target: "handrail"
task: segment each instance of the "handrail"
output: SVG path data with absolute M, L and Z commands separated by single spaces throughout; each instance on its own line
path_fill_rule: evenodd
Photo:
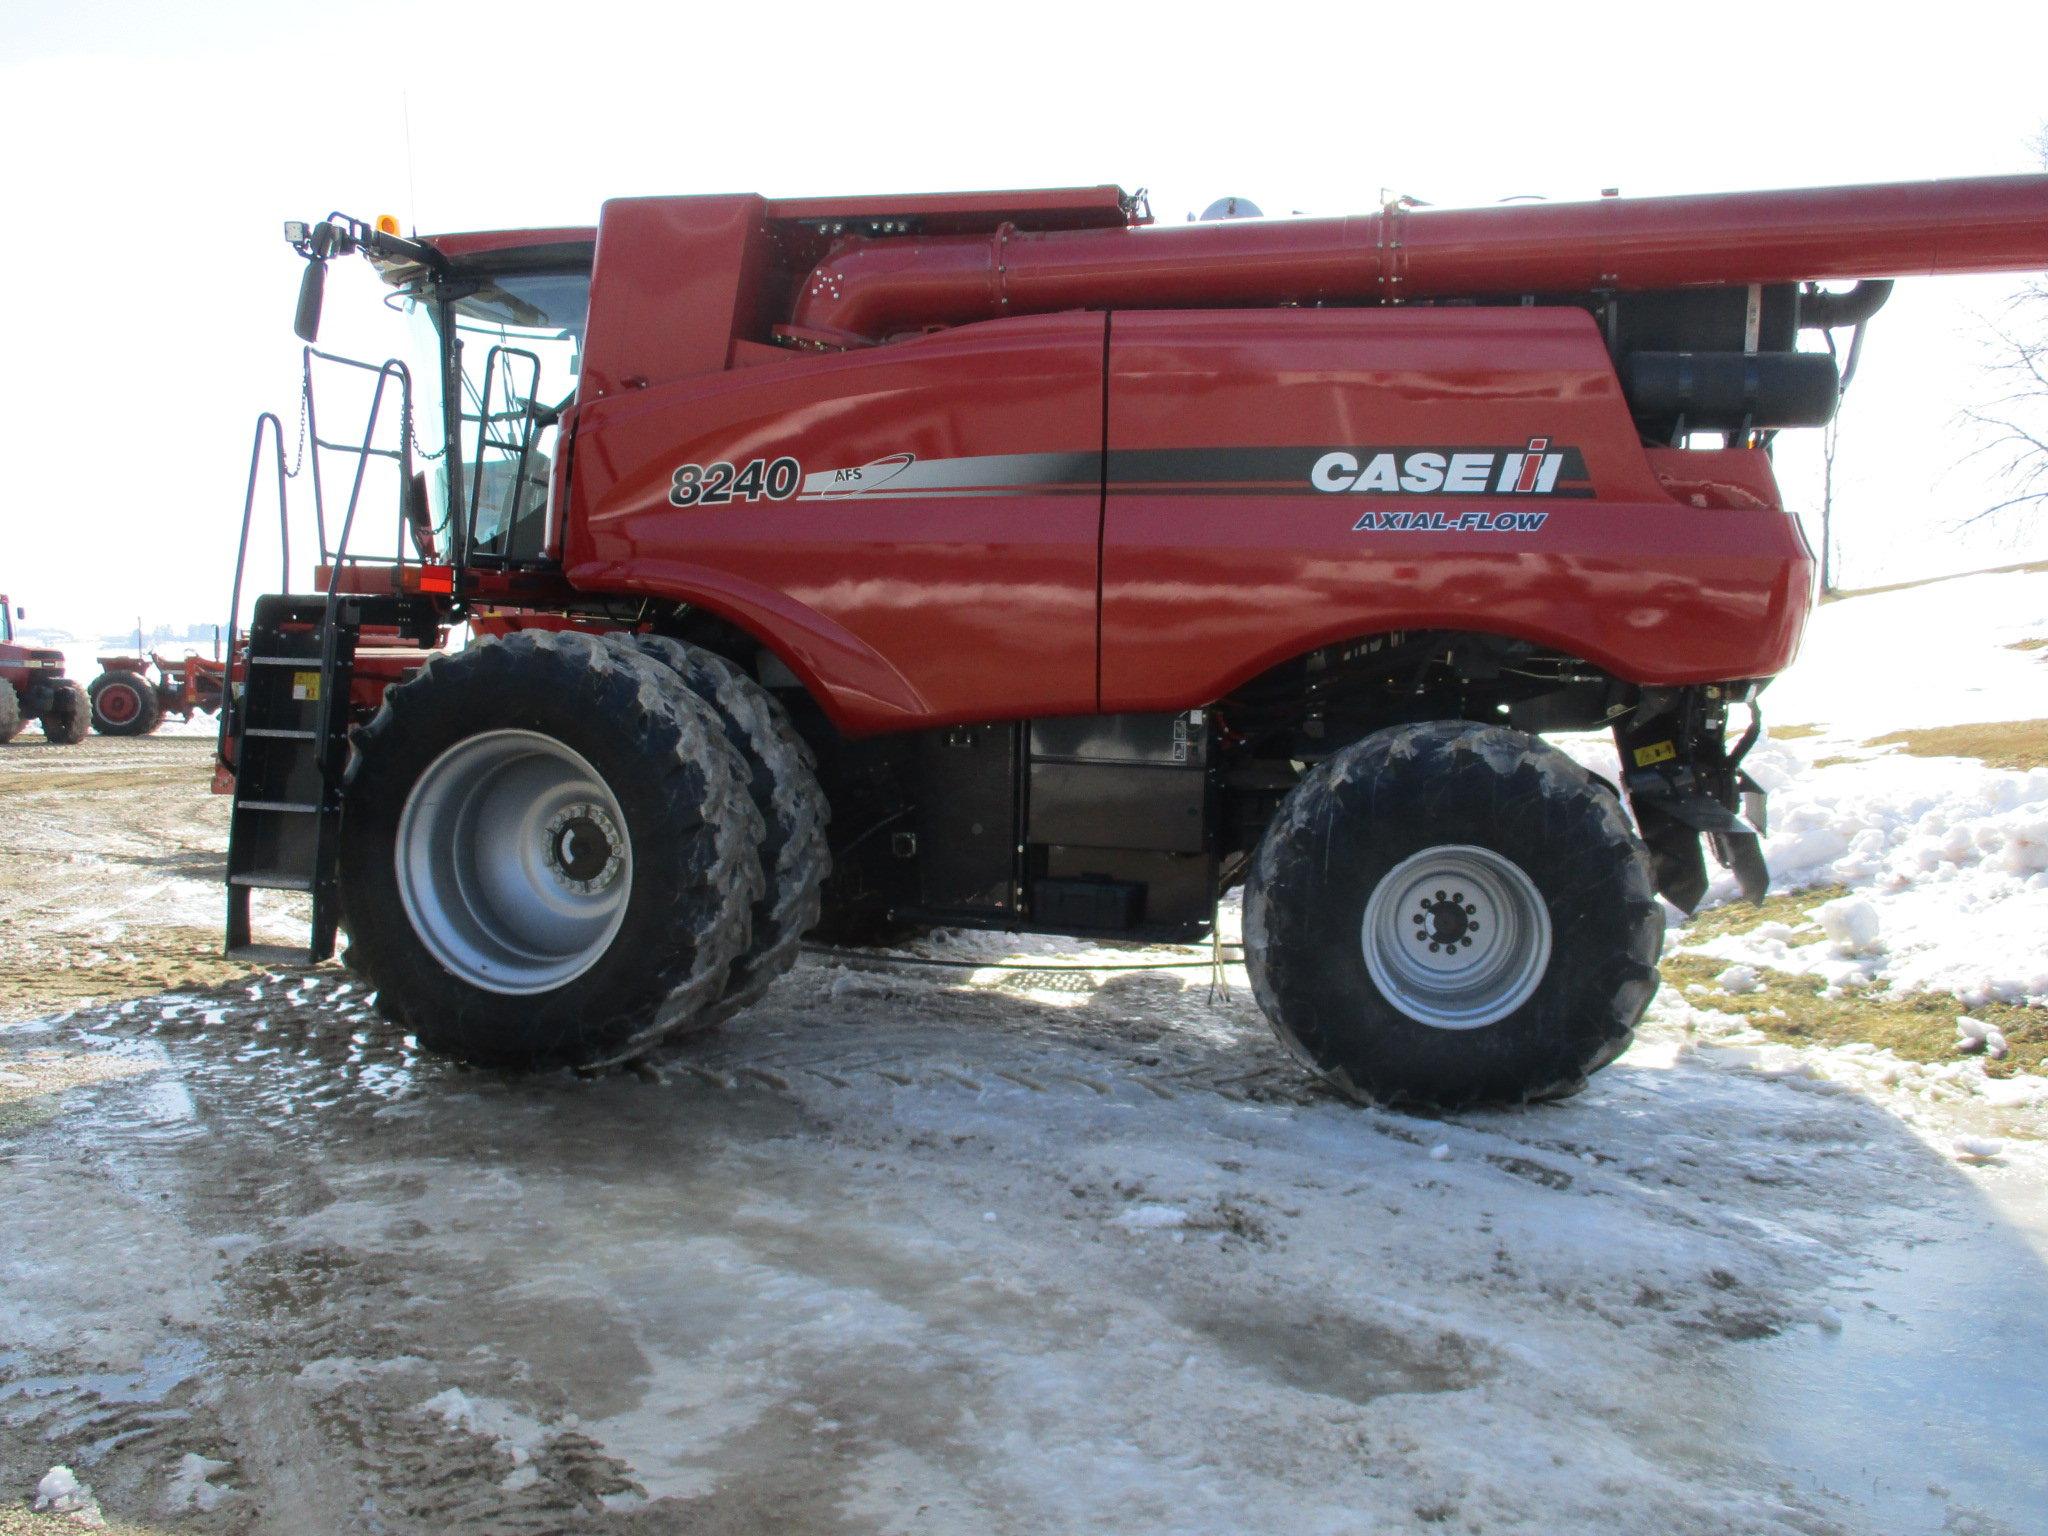
M 236 643 L 240 601 L 266 424 L 271 432 L 276 470 L 281 552 L 281 589 L 289 591 L 289 521 L 281 422 L 274 412 L 260 413 L 252 442 L 252 453 L 233 580 L 226 649 L 227 675 L 231 678 Z M 224 766 L 230 764 L 225 747 L 234 734 L 236 713 L 232 686 L 224 686 L 220 730 L 217 737 L 216 758 Z
M 301 383 L 305 438 L 311 470 L 314 520 L 320 558 L 327 568 L 322 621 L 322 670 L 330 673 L 334 658 L 334 617 L 341 595 L 340 578 L 359 509 L 370 458 L 394 458 L 400 471 L 395 550 L 398 588 L 403 589 L 408 537 L 408 502 L 413 473 L 411 377 L 407 365 L 395 358 L 376 365 L 308 347 L 303 350 Z M 281 568 L 278 592 L 292 594 L 288 481 L 301 471 L 286 468 L 280 417 L 268 411 L 258 415 L 232 585 L 225 657 L 226 679 L 216 754 L 221 765 L 232 768 L 231 747 L 237 743 L 242 725 L 232 683 L 236 649 L 241 640 L 239 620 L 258 483 L 262 469 L 267 432 L 276 476 Z M 328 441 L 320 436 L 312 368 L 316 359 L 373 374 L 376 379 L 360 443 Z M 354 454 L 356 463 L 336 543 L 329 547 L 321 450 Z M 397 450 L 373 446 L 385 403 L 387 388 L 395 380 L 400 396 L 400 441 Z M 323 689 L 322 718 L 328 705 Z
M 471 485 L 463 550 L 465 561 L 474 559 L 486 450 L 492 447 L 504 452 L 514 446 L 490 435 L 493 422 L 518 420 L 521 428 L 511 490 L 511 501 L 500 535 L 509 543 L 511 529 L 525 490 L 526 475 L 535 435 L 535 411 L 541 364 L 539 357 L 529 350 L 498 344 L 488 350 L 474 417 L 463 411 L 460 418 L 477 424 L 477 444 L 471 468 Z M 523 359 L 531 368 L 526 396 L 522 404 L 513 374 L 513 359 Z M 507 391 L 508 401 L 519 408 L 500 413 L 491 409 L 494 382 Z

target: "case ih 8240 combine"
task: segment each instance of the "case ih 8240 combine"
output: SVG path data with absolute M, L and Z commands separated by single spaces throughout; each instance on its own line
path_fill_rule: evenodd
M 246 942 L 251 887 L 311 890 L 316 958 L 344 927 L 384 1010 L 436 1050 L 499 1064 L 603 1063 L 757 999 L 813 926 L 844 938 L 892 921 L 1195 940 L 1242 882 L 1246 959 L 1261 1006 L 1304 1063 L 1355 1096 L 1446 1105 L 1564 1094 L 1621 1051 L 1657 984 L 1661 893 L 1690 909 L 1708 886 L 1701 843 L 1759 895 L 1762 798 L 1741 773 L 1763 684 L 1792 660 L 1811 598 L 1812 558 L 1771 474 L 1772 435 L 1828 421 L 1840 392 L 1831 334 L 1867 321 L 1897 276 L 2048 266 L 2048 177 L 1159 227 L 1116 189 L 792 201 L 736 196 L 614 200 L 594 227 L 413 238 L 339 217 L 286 231 L 308 263 L 298 330 L 314 339 L 327 260 L 361 251 L 421 323 L 429 361 L 373 367 L 307 349 L 307 415 L 322 561 L 319 593 L 259 599 L 248 634 L 248 689 L 223 728 L 235 775 L 229 942 Z M 326 437 L 310 381 L 339 369 L 376 396 L 360 441 Z M 366 482 L 395 466 L 394 556 L 349 555 Z M 1590 775 L 1540 736 L 1611 729 L 1622 782 Z M 284 490 L 284 434 L 265 418 L 250 486 Z M 458 619 L 479 639 L 424 660 Z

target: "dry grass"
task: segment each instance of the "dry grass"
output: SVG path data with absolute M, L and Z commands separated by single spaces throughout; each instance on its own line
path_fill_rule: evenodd
M 2022 770 L 2048 765 L 2048 720 L 2010 721 L 1897 731 L 1871 740 L 1866 746 L 1898 745 L 1908 754 L 1926 757 L 1956 756 L 1977 758 L 1991 766 Z
M 78 1536 L 89 1528 L 65 1516 L 33 1512 L 27 1504 L 0 1505 L 0 1536 Z M 166 1528 L 153 1525 L 144 1526 L 109 1517 L 101 1529 L 105 1536 L 169 1536 Z
M 1667 985 L 1682 989 L 1702 985 L 1708 994 L 1699 1000 L 1721 1012 L 1737 1015 L 1770 1039 L 1797 1045 L 1838 1045 L 1861 1042 L 1892 1050 L 1903 1059 L 1929 1063 L 1957 1060 L 1955 1020 L 1961 1013 L 1997 1026 L 2007 1039 L 2010 1053 L 2003 1060 L 1985 1062 L 1987 1076 L 2009 1076 L 2021 1071 L 2048 1074 L 2048 1009 L 2000 1003 L 1966 1007 L 1949 994 L 1912 994 L 1895 997 L 1867 991 L 1849 991 L 1835 998 L 1823 997 L 1819 978 L 1779 973 L 1757 966 L 1764 985 L 1756 993 L 1722 994 L 1713 980 L 1730 962 L 1696 954 L 1668 954 L 1661 967 Z M 1801 927 L 1820 904 L 1846 893 L 1843 886 L 1829 886 L 1772 895 L 1760 906 L 1736 903 L 1706 911 L 1673 938 L 1688 945 L 1719 936 L 1748 932 L 1769 921 Z
M 1768 922 L 1781 922 L 1795 927 L 1810 920 L 1812 912 L 1825 902 L 1847 894 L 1847 886 L 1831 884 L 1768 894 L 1761 904 L 1735 901 L 1700 912 L 1674 937 L 1680 943 L 1695 944 L 1728 934 L 1747 933 Z
M 1957 573 L 1859 589 L 1841 589 L 1821 595 L 1823 603 L 1910 589 L 1971 576 L 2048 570 L 2048 561 L 2035 561 L 1990 568 L 1979 571 Z
M 1773 725 L 1769 729 L 1769 737 L 1774 740 L 1788 740 L 1808 738 L 1820 735 L 1823 727 L 1812 724 L 1798 723 L 1800 724 Z
M 2030 652 L 2048 649 L 2048 636 L 2042 637 L 2032 637 L 2011 643 L 2006 648 L 2018 651 Z

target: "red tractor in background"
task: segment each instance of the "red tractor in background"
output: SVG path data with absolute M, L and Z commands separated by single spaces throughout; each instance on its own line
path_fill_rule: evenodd
M 156 732 L 167 714 L 190 720 L 196 713 L 217 714 L 222 706 L 228 671 L 227 663 L 188 652 L 180 658 L 154 651 L 148 658 L 119 655 L 97 657 L 101 672 L 88 687 L 93 730 L 109 736 L 140 736 Z M 158 676 L 149 676 L 153 666 Z
M 90 706 L 80 684 L 64 676 L 65 658 L 60 649 L 32 647 L 15 641 L 14 622 L 23 615 L 4 594 L 0 594 L 0 745 L 15 739 L 32 720 L 40 720 L 46 740 L 53 744 L 74 745 L 86 738 Z
M 1742 770 L 1769 679 L 1792 662 L 1812 599 L 1813 558 L 1771 475 L 1772 438 L 1831 420 L 1842 388 L 1831 335 L 1870 320 L 1899 276 L 2048 267 L 2048 176 L 1167 226 L 1115 188 L 788 201 L 745 196 L 613 200 L 593 227 L 400 238 L 394 220 L 286 226 L 306 265 L 297 332 L 314 342 L 327 261 L 362 252 L 421 324 L 424 356 L 375 366 L 306 348 L 306 416 L 322 590 L 292 593 L 282 426 L 259 421 L 236 590 L 259 485 L 277 484 L 286 582 L 253 605 L 245 694 L 223 711 L 223 761 L 233 761 L 228 943 L 247 942 L 252 888 L 311 892 L 315 960 L 343 928 L 384 1012 L 433 1050 L 507 1067 L 613 1062 L 756 1002 L 812 929 L 846 940 L 893 921 L 1180 942 L 1212 934 L 1221 895 L 1242 885 L 1246 961 L 1258 1000 L 1291 1051 L 1344 1094 L 1440 1107 L 1562 1096 L 1622 1051 L 1657 986 L 1664 898 L 1690 911 L 1709 889 L 1703 843 L 1752 898 L 1764 893 L 1763 794 Z M 369 400 L 343 511 L 324 501 L 315 368 L 350 370 Z M 389 555 L 350 553 L 371 465 L 397 470 Z M 1603 780 L 1540 738 L 1611 731 L 1620 772 Z M 428 655 L 462 621 L 470 646 Z

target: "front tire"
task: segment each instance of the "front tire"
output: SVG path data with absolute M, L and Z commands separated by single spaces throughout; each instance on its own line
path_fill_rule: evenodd
M 1648 859 L 1613 795 L 1564 755 L 1533 738 L 1498 727 L 1444 721 L 1385 729 L 1332 756 L 1307 776 L 1286 799 L 1253 857 L 1245 903 L 1245 954 L 1255 993 L 1283 1042 L 1312 1070 L 1352 1098 L 1444 1109 L 1565 1097 L 1625 1049 L 1655 990 L 1663 930 Z
M 377 989 L 380 1009 L 430 1049 L 478 1064 L 522 1068 L 599 1065 L 629 1056 L 714 1003 L 748 941 L 750 904 L 761 889 L 757 824 L 740 765 L 713 715 L 659 666 L 582 634 L 532 631 L 488 641 L 432 662 L 389 692 L 378 714 L 356 739 L 341 829 L 340 876 L 351 961 Z
M 52 697 L 42 716 L 42 728 L 47 742 L 59 745 L 75 745 L 84 741 L 90 729 L 90 704 L 83 687 L 73 680 L 63 679 L 54 684 Z
M 832 865 L 826 839 L 829 809 L 815 774 L 813 756 L 774 697 L 727 659 L 670 637 L 616 634 L 609 637 L 614 644 L 639 652 L 666 666 L 717 715 L 729 743 L 747 764 L 749 792 L 762 822 L 758 852 L 766 888 L 753 907 L 751 943 L 730 969 L 724 995 L 699 1018 L 705 1028 L 749 1008 L 795 963 L 804 935 L 819 921 L 821 886 Z
M 103 672 L 88 688 L 92 728 L 101 734 L 113 736 L 139 736 L 153 733 L 161 725 L 163 717 L 162 703 L 155 687 L 143 673 L 126 670 Z

